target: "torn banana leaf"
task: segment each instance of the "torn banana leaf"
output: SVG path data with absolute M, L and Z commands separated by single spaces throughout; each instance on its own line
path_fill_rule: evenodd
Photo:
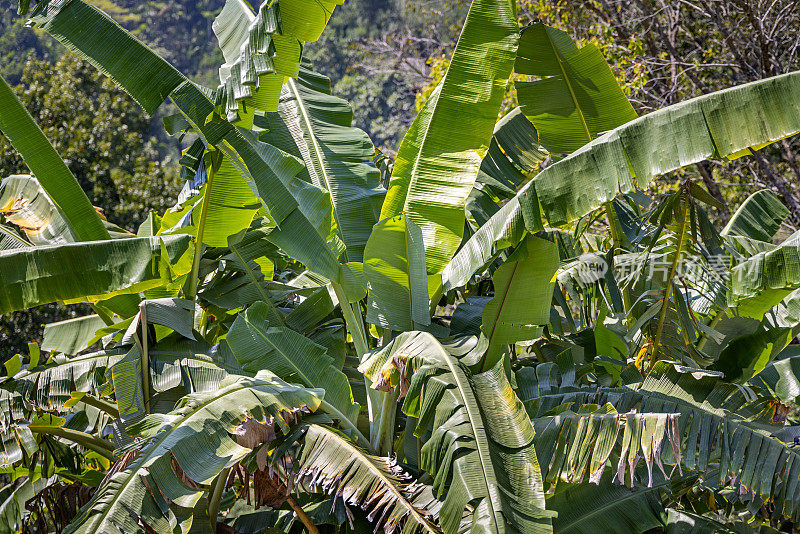
M 170 531 L 180 522 L 179 531 L 186 533 L 191 525 L 191 513 L 204 491 L 199 484 L 210 484 L 222 469 L 242 458 L 253 449 L 239 445 L 236 432 L 242 422 L 249 419 L 274 431 L 289 432 L 289 425 L 299 411 L 314 411 L 320 406 L 319 392 L 292 386 L 268 374 L 260 378 L 230 377 L 214 392 L 192 394 L 184 398 L 175 410 L 167 414 L 152 414 L 130 429 L 146 438 L 137 444 L 138 452 L 106 479 L 87 505 L 64 532 L 107 534 L 140 530 L 144 524 L 155 532 Z

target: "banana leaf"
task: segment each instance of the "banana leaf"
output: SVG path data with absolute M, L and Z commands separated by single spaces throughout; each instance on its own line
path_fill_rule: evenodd
M 45 325 L 41 349 L 45 351 L 54 351 L 69 355 L 74 355 L 86 349 L 89 342 L 95 338 L 95 331 L 106 326 L 102 318 L 95 314 Z
M 568 487 L 547 499 L 548 507 L 558 512 L 558 517 L 553 520 L 553 531 L 559 534 L 593 534 L 597 532 L 612 534 L 627 534 L 631 532 L 643 532 L 663 527 L 663 512 L 662 495 L 669 492 L 671 481 L 664 479 L 656 483 L 651 487 L 637 487 L 632 489 L 610 482 L 610 477 L 606 476 L 599 484 L 585 483 Z
M 3 283 L 0 289 L 0 313 L 26 309 L 41 304 L 58 301 L 75 302 L 98 300 L 117 295 L 135 293 L 167 284 L 188 273 L 191 267 L 191 245 L 189 236 L 168 236 L 163 238 L 150 237 L 44 246 L 28 249 L 20 249 L 0 252 L 0 269 L 3 273 Z
M 603 404 L 609 401 L 619 412 L 635 410 L 641 413 L 680 413 L 673 435 L 681 437 L 678 449 L 663 447 L 659 460 L 665 464 L 696 471 L 723 487 L 732 487 L 734 500 L 746 503 L 761 499 L 773 499 L 779 515 L 796 518 L 800 512 L 800 495 L 794 491 L 800 480 L 800 455 L 775 435 L 783 428 L 788 408 L 772 396 L 751 387 L 722 382 L 721 373 L 688 368 L 666 361 L 658 361 L 643 382 L 617 387 L 603 387 L 584 385 L 577 381 L 573 369 L 561 369 L 553 364 L 544 364 L 517 374 L 520 396 L 530 416 L 535 419 L 564 403 L 587 404 Z
M 443 287 L 460 287 L 500 249 L 515 244 L 521 239 L 523 229 L 537 231 L 542 229 L 543 216 L 551 226 L 565 225 L 595 210 L 619 194 L 634 191 L 634 184 L 645 189 L 654 177 L 712 157 L 738 157 L 751 148 L 757 149 L 800 131 L 800 72 L 794 72 L 708 94 L 647 114 L 604 134 L 541 172 L 468 240 L 450 262 L 442 274 Z
M 421 228 L 425 245 L 428 273 L 440 273 L 460 244 L 464 226 L 464 205 L 477 177 L 482 157 L 481 151 L 488 147 L 508 78 L 511 73 L 519 32 L 513 3 L 508 1 L 474 0 L 467 15 L 463 30 L 440 89 L 435 92 L 420 112 L 404 138 L 398 152 L 380 218 L 384 219 L 405 213 Z
M 276 112 L 285 77 L 298 75 L 303 43 L 316 41 L 330 18 L 336 5 L 344 0 L 320 0 L 310 4 L 299 0 L 289 0 L 282 2 L 263 1 L 256 14 L 243 0 L 228 0 L 212 25 L 224 55 L 226 63 L 220 67 L 220 77 L 222 84 L 218 92 L 220 104 L 227 112 L 228 120 L 235 121 L 241 118 L 243 126 L 248 127 L 252 122 L 254 109 L 267 112 Z
M 374 527 L 389 534 L 396 532 L 415 534 L 420 532 L 433 533 L 439 532 L 434 523 L 441 504 L 432 494 L 431 487 L 412 480 L 393 459 L 370 455 L 354 445 L 347 437 L 328 427 L 314 424 L 307 427 L 303 434 L 300 449 L 293 459 L 294 466 L 293 475 L 299 479 L 311 490 L 320 490 L 335 496 L 341 495 L 347 504 L 358 506 L 368 513 L 368 518 L 376 522 Z
M 549 324 L 551 303 L 559 259 L 557 246 L 552 242 L 532 236 L 526 239 L 508 259 L 495 272 L 493 278 L 495 295 L 483 310 L 482 316 L 483 320 L 482 331 L 489 341 L 489 346 L 485 357 L 487 368 L 493 367 L 498 360 L 505 346 L 520 341 L 533 339 L 541 335 L 541 325 Z
M 67 2 L 50 2 L 31 18 L 31 23 L 37 25 L 89 61 L 115 81 L 151 114 L 168 97 L 174 103 L 194 130 L 207 146 L 215 146 L 225 154 L 268 211 L 277 226 L 270 238 L 290 255 L 330 280 L 340 280 L 343 269 L 323 238 L 301 208 L 310 208 L 301 197 L 302 206 L 294 196 L 288 185 L 303 166 L 292 157 L 257 140 L 254 133 L 235 127 L 220 117 L 212 115 L 215 107 L 212 94 L 190 82 L 169 64 L 133 37 L 101 11 L 79 0 Z
M 419 332 L 408 332 L 399 335 L 387 346 L 370 354 L 359 368 L 379 390 L 400 387 L 400 394 L 407 393 L 402 412 L 417 421 L 415 428 L 406 427 L 421 442 L 420 467 L 433 477 L 433 494 L 443 500 L 439 523 L 445 533 L 458 532 L 465 511 L 471 508 L 472 532 L 551 532 L 551 514 L 545 508 L 542 480 L 533 443 L 534 429 L 506 378 L 501 364 L 486 372 L 473 375 L 430 334 Z
M 402 215 L 380 221 L 375 227 L 365 249 L 364 275 L 369 289 L 366 320 L 381 327 L 402 331 L 413 330 L 416 325 L 430 325 L 429 296 L 425 266 L 425 252 L 421 230 L 409 216 Z
M 253 373 L 266 369 L 285 380 L 313 388 L 321 388 L 325 390 L 325 401 L 337 409 L 344 418 L 355 424 L 361 407 L 353 400 L 352 393 L 347 377 L 339 370 L 335 368 L 333 358 L 326 354 L 325 348 L 316 344 L 306 337 L 284 326 L 273 324 L 268 320 L 268 309 L 266 304 L 258 302 L 239 315 L 228 333 L 225 341 L 244 371 Z
M 128 430 L 132 433 L 138 433 L 144 438 L 135 457 L 130 457 L 108 476 L 91 500 L 65 531 L 69 533 L 88 533 L 107 534 L 141 530 L 143 524 L 154 531 L 187 532 L 191 526 L 191 513 L 204 491 L 198 484 L 210 484 L 222 469 L 242 458 L 252 450 L 238 443 L 234 432 L 244 420 L 251 418 L 275 431 L 290 432 L 289 423 L 299 411 L 315 411 L 320 403 L 318 392 L 292 386 L 267 373 L 261 378 L 230 377 L 214 392 L 193 394 L 184 398 L 175 410 L 167 414 L 152 414 Z
M 772 190 L 764 189 L 751 194 L 739 207 L 721 232 L 721 236 L 743 236 L 763 242 L 772 242 L 773 237 L 789 214 L 789 210 Z
M 636 118 L 636 113 L 623 92 L 597 46 L 591 42 L 579 49 L 564 31 L 536 22 L 525 28 L 521 34 L 515 67 L 517 73 L 541 77 L 536 81 L 515 81 L 518 101 L 524 114 L 536 127 L 542 146 L 552 153 L 570 153 L 602 134 Z
M 303 159 L 313 184 L 330 192 L 338 234 L 346 246 L 345 257 L 347 261 L 362 262 L 365 245 L 374 224 L 378 222 L 380 207 L 386 192 L 380 185 L 380 173 L 371 161 L 376 151 L 368 136 L 360 129 L 351 127 L 353 116 L 352 108 L 346 101 L 332 95 L 329 79 L 310 70 L 309 65 L 302 65 L 297 79 L 288 79 L 282 90 L 277 116 L 268 113 L 266 126 L 269 132 L 262 138 L 278 147 Z

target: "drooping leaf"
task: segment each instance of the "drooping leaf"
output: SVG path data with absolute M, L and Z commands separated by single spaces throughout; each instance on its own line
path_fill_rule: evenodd
M 783 222 L 789 215 L 789 211 L 772 190 L 764 189 L 752 194 L 740 206 L 722 231 L 721 235 L 743 236 L 765 242 L 771 242 L 773 237 Z
M 298 75 L 303 43 L 317 40 L 337 5 L 344 0 L 320 0 L 310 4 L 299 0 L 287 0 L 283 2 L 263 1 L 256 14 L 245 1 L 239 0 L 228 0 L 212 25 L 227 63 L 220 67 L 220 77 L 222 84 L 218 92 L 221 104 L 225 109 L 229 120 L 241 119 L 252 124 L 254 108 L 268 112 L 276 111 L 281 90 L 285 77 Z
M 400 335 L 382 350 L 374 352 L 359 368 L 378 387 L 390 389 L 397 385 L 405 392 L 401 381 L 411 381 L 402 411 L 418 421 L 413 433 L 422 441 L 420 467 L 432 476 L 434 494 L 444 501 L 440 513 L 440 524 L 445 533 L 458 532 L 464 512 L 471 505 L 472 532 L 551 532 L 550 515 L 545 509 L 542 481 L 533 444 L 534 429 L 506 378 L 501 364 L 482 374 L 472 375 L 460 361 L 445 350 L 432 335 L 419 332 L 408 332 Z
M 381 214 L 381 220 L 405 213 L 421 228 L 426 250 L 427 272 L 440 273 L 460 244 L 464 226 L 464 205 L 477 177 L 483 151 L 489 145 L 507 80 L 511 72 L 518 39 L 518 27 L 513 3 L 508 1 L 473 0 L 447 72 L 441 85 L 422 109 L 407 133 L 399 149 Z
M 567 411 L 551 416 L 538 417 L 534 420 L 536 451 L 542 467 L 542 474 L 546 487 L 553 489 L 561 481 L 571 484 L 581 484 L 587 477 L 590 483 L 599 484 L 615 448 L 621 449 L 616 471 L 616 479 L 621 483 L 626 480 L 626 466 L 631 477 L 635 476 L 636 465 L 642 457 L 648 466 L 648 487 L 653 485 L 652 463 L 661 466 L 662 448 L 670 449 L 679 445 L 680 436 L 675 434 L 679 414 L 667 413 L 619 413 L 609 404 L 595 411 L 581 409 L 579 413 Z
M 99 397 L 108 392 L 105 372 L 125 355 L 125 350 L 108 350 L 68 358 L 63 355 L 52 357 L 40 365 L 22 371 L 0 383 L 0 387 L 8 393 L 3 400 L 2 423 L 6 428 L 15 422 L 28 419 L 32 411 L 65 411 L 64 405 L 70 398 L 73 392 L 87 393 Z
M 635 182 L 641 188 L 647 187 L 653 177 L 711 157 L 733 157 L 752 147 L 756 149 L 800 131 L 800 72 L 794 72 L 712 93 L 670 106 L 641 117 L 602 135 L 569 156 L 542 171 L 469 239 L 450 262 L 442 275 L 444 288 L 459 287 L 491 258 L 497 241 L 516 243 L 521 239 L 523 226 L 531 231 L 542 230 L 542 215 L 553 226 L 561 226 L 578 219 L 622 193 L 633 191 Z
M 168 236 L 163 238 L 154 237 L 88 242 L 5 251 L 0 251 L 0 270 L 3 274 L 3 283 L 0 287 L 0 313 L 25 309 L 41 304 L 62 300 L 76 302 L 104 299 L 114 295 L 135 293 L 172 282 L 177 278 L 188 273 L 191 267 L 190 240 L 189 236 Z
M 230 377 L 214 392 L 193 394 L 184 398 L 175 410 L 167 414 L 152 414 L 129 431 L 141 433 L 145 438 L 136 457 L 130 464 L 112 473 L 65 532 L 105 534 L 140 531 L 145 525 L 154 531 L 173 531 L 180 517 L 191 511 L 204 491 L 197 484 L 209 484 L 220 471 L 248 454 L 252 450 L 238 444 L 233 433 L 240 423 L 249 418 L 287 433 L 297 410 L 317 410 L 320 402 L 316 391 L 292 386 L 267 373 L 261 378 Z M 178 529 L 186 532 L 191 525 L 190 520 Z
M 679 462 L 683 469 L 696 470 L 723 487 L 733 487 L 736 500 L 747 502 L 757 499 L 773 499 L 780 514 L 786 517 L 795 517 L 800 510 L 800 496 L 792 490 L 800 479 L 800 454 L 774 435 L 783 427 L 788 408 L 772 397 L 750 387 L 723 382 L 719 373 L 683 367 L 670 362 L 658 361 L 643 382 L 618 387 L 602 387 L 582 385 L 575 380 L 574 371 L 561 370 L 552 364 L 542 364 L 535 369 L 525 368 L 524 375 L 517 374 L 521 397 L 531 417 L 536 418 L 569 401 L 578 405 L 612 403 L 618 411 L 636 410 L 641 413 L 680 413 L 674 435 L 681 436 L 679 448 L 662 447 L 661 461 L 669 466 Z
M 439 531 L 433 523 L 441 503 L 434 497 L 429 486 L 412 480 L 393 459 L 369 455 L 352 443 L 347 437 L 325 426 L 315 424 L 308 426 L 303 435 L 300 449 L 294 457 L 295 466 L 292 474 L 306 487 L 342 497 L 347 504 L 357 505 L 367 512 L 369 520 L 377 520 L 375 527 L 389 534 L 395 532 L 414 534 L 420 532 L 434 533 Z
M 107 324 L 96 314 L 48 324 L 45 326 L 41 348 L 45 351 L 55 351 L 69 355 L 73 355 L 86 349 L 89 342 L 95 338 L 95 332 Z

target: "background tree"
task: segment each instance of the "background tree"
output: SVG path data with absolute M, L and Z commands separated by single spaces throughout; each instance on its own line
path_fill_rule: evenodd
M 159 159 L 155 139 L 150 136 L 150 119 L 130 97 L 87 63 L 71 55 L 65 55 L 53 65 L 43 60 L 31 59 L 24 65 L 19 85 L 14 90 L 60 153 L 93 204 L 102 209 L 108 218 L 124 228 L 134 231 L 150 210 L 162 212 L 172 205 L 181 185 L 177 167 Z M 26 349 L 28 340 L 41 338 L 43 324 L 72 317 L 84 308 L 44 305 L 31 314 L 8 314 L 0 317 L 0 355 L 7 358 Z M 22 159 L 4 137 L 0 135 L 0 177 L 29 172 Z

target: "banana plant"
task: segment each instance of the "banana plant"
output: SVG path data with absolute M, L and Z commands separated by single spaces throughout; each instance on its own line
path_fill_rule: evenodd
M 473 0 L 445 76 L 404 136 L 385 189 L 368 134 L 351 126 L 353 110 L 302 57 L 303 44 L 318 38 L 338 1 L 227 1 L 213 25 L 224 59 L 217 89 L 192 82 L 94 6 L 81 0 L 36 2 L 28 21 L 88 60 L 152 114 L 168 100 L 179 113 L 164 119 L 168 132 L 190 142 L 179 161 L 186 183 L 173 208 L 145 220 L 134 235 L 103 221 L 7 85 L 0 85 L 0 127 L 24 157 L 32 175 L 7 177 L 0 186 L 0 314 L 54 301 L 91 303 L 94 314 L 46 326 L 43 342 L 7 359 L 0 389 L 3 473 L 8 476 L 0 518 L 11 530 L 27 524 L 58 531 L 64 525 L 43 507 L 20 507 L 20 500 L 83 488 L 64 532 L 437 532 L 514 533 L 675 531 L 697 524 L 736 531 L 746 522 L 765 528 L 795 528 L 800 506 L 800 461 L 794 448 L 799 369 L 789 343 L 798 334 L 799 248 L 796 236 L 772 243 L 787 212 L 773 192 L 755 192 L 722 230 L 711 222 L 712 197 L 696 183 L 683 180 L 672 193 L 651 197 L 642 192 L 654 177 L 709 158 L 736 158 L 800 131 L 800 74 L 792 73 L 711 94 L 637 117 L 596 46 L 578 47 L 567 34 L 539 23 L 520 29 L 512 0 Z M 519 107 L 500 118 L 501 102 L 512 73 L 529 77 L 518 82 Z

